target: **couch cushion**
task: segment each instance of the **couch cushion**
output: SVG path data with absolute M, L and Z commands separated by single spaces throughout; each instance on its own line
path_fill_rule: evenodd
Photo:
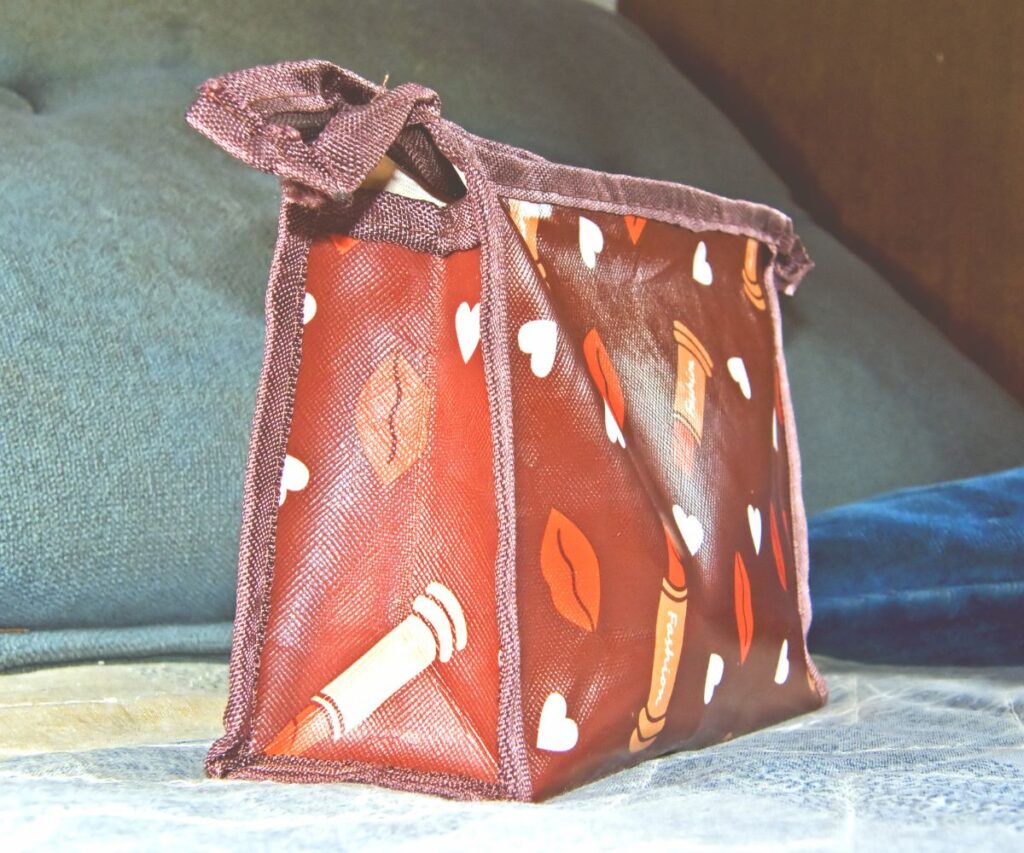
M 1009 471 L 931 486 L 909 489 L 821 513 L 810 524 L 810 553 L 815 570 L 811 587 L 815 619 L 809 638 L 813 651 L 860 660 L 901 664 L 1024 665 L 1024 632 L 1021 628 L 1021 614 L 1024 610 L 1024 467 Z
M 8 332 L 0 338 L 0 488 L 9 499 L 0 523 L 0 627 L 31 629 L 28 633 L 0 634 L 0 665 L 111 654 L 137 654 L 225 647 L 231 615 L 242 474 L 262 339 L 262 301 L 275 231 L 276 192 L 273 180 L 240 167 L 188 128 L 182 118 L 198 84 L 212 75 L 264 62 L 311 57 L 328 59 L 374 79 L 417 80 L 441 91 L 448 116 L 481 133 L 569 163 L 683 182 L 793 210 L 784 187 L 733 128 L 634 27 L 602 10 L 570 0 L 383 2 L 258 1 L 241 8 L 224 0 L 122 5 L 111 0 L 7 0 L 0 9 L 0 233 L 0 305 Z M 881 278 L 828 236 L 801 220 L 799 227 L 820 264 L 787 314 L 793 392 L 805 455 L 805 488 L 812 511 L 899 485 L 939 480 L 1014 464 L 1024 450 L 1024 412 L 893 293 Z

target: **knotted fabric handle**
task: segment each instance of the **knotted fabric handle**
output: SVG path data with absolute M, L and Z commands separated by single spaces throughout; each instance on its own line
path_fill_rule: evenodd
M 451 183 L 450 176 L 431 150 L 425 130 L 440 118 L 441 103 L 438 94 L 427 88 L 410 82 L 389 90 L 324 61 L 310 60 L 250 68 L 204 82 L 186 117 L 190 125 L 229 153 L 257 169 L 316 192 L 298 199 L 307 201 L 317 195 L 344 201 L 354 192 L 386 153 L 400 142 L 397 160 L 435 182 Z

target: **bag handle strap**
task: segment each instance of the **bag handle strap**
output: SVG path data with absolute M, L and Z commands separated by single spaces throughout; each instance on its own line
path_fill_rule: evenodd
M 430 140 L 429 127 L 440 120 L 441 102 L 435 91 L 411 82 L 388 90 L 327 62 L 312 60 L 255 67 L 205 81 L 186 116 L 190 125 L 232 155 L 256 169 L 281 177 L 293 200 L 308 204 L 319 204 L 326 198 L 345 201 L 390 150 L 400 165 L 415 172 L 442 195 L 459 196 L 463 188 L 452 166 L 438 154 Z

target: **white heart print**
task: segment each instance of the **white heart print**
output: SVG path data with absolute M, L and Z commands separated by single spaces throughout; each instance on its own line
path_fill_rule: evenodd
M 762 539 L 762 518 L 760 510 L 748 504 L 747 510 L 748 522 L 755 551 L 759 555 Z
M 480 303 L 471 307 L 468 302 L 462 302 L 457 309 L 455 317 L 455 324 L 457 340 L 464 363 L 468 363 L 476 349 L 480 339 Z
M 530 364 L 532 372 L 539 378 L 544 378 L 548 376 L 554 364 L 557 340 L 557 324 L 551 320 L 534 320 L 526 323 L 521 326 L 518 333 L 518 346 L 523 353 L 530 356 Z
M 547 696 L 541 711 L 537 734 L 537 749 L 553 752 L 567 752 L 577 745 L 579 731 L 576 721 L 568 717 L 566 700 L 559 692 L 553 692 Z
M 303 314 L 302 321 L 303 325 L 308 324 L 315 316 L 317 309 L 317 303 L 315 298 L 312 294 L 308 292 L 304 294 L 303 303 Z
M 689 515 L 678 505 L 673 505 L 673 516 L 685 544 L 691 555 L 695 556 L 702 545 L 704 532 L 701 522 L 694 516 Z
M 782 685 L 787 681 L 789 675 L 790 667 L 788 656 L 788 640 L 784 639 L 781 645 L 779 657 L 774 677 L 775 684 Z
M 624 449 L 626 445 L 622 432 L 607 401 L 605 401 L 604 406 L 605 424 L 606 434 L 609 440 L 614 444 L 618 444 Z
M 288 491 L 299 492 L 307 486 L 309 479 L 309 471 L 306 465 L 296 458 L 290 455 L 286 455 L 284 462 L 279 492 L 279 506 L 284 504 Z
M 604 241 L 603 234 L 599 226 L 591 220 L 581 216 L 579 220 L 579 243 L 580 253 L 584 263 L 589 269 L 594 269 L 597 261 L 597 255 L 604 249 Z
M 695 281 L 704 286 L 710 286 L 713 281 L 713 272 L 710 264 L 707 259 L 707 247 L 704 241 L 700 241 L 693 256 L 692 275 Z
M 738 357 L 732 357 L 727 360 L 727 368 L 730 375 L 738 385 L 743 396 L 750 401 L 751 398 L 751 388 L 748 375 L 742 358 Z
M 723 658 L 716 653 L 712 653 L 709 658 L 705 682 L 704 693 L 704 704 L 708 705 L 712 698 L 716 688 L 721 683 L 724 672 L 724 663 Z

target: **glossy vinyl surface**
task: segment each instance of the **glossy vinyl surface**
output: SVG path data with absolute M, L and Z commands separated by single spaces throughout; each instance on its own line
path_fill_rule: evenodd
M 301 355 L 287 455 L 308 468 L 308 481 L 301 489 L 287 492 L 279 510 L 270 612 L 259 683 L 253 741 L 264 749 L 319 692 L 411 614 L 418 597 L 436 580 L 452 591 L 465 611 L 467 643 L 446 662 L 432 665 L 399 690 L 361 724 L 335 741 L 325 725 L 318 737 L 305 737 L 291 754 L 462 774 L 487 781 L 496 779 L 497 639 L 493 590 L 496 527 L 486 391 L 478 346 L 465 362 L 454 328 L 461 305 L 479 302 L 479 251 L 457 252 L 443 258 L 391 244 L 328 235 L 313 242 L 309 255 Z
M 741 235 L 701 232 L 640 218 L 511 201 L 505 205 L 522 241 L 507 244 L 512 281 L 510 312 L 512 332 L 549 319 L 556 330 L 556 354 L 550 374 L 539 376 L 519 340 L 511 340 L 519 550 L 518 585 L 525 729 L 535 792 L 540 797 L 651 754 L 723 740 L 817 706 L 821 701 L 806 668 L 792 544 L 789 471 L 774 352 L 773 329 L 763 285 L 767 252 Z M 546 527 L 569 520 L 577 531 L 562 556 L 578 587 L 588 574 L 600 579 L 599 615 L 593 628 L 562 603 L 546 579 Z M 664 580 L 674 557 L 684 566 L 687 617 L 673 616 L 673 629 L 683 633 L 679 660 L 666 661 L 655 640 Z M 649 694 L 656 653 L 659 670 L 675 688 L 659 731 L 637 755 L 629 752 L 630 735 Z M 578 730 L 578 742 L 567 751 L 544 750 L 545 702 L 558 693 Z M 703 391 L 699 443 L 676 410 L 680 380 L 684 397 Z M 684 366 L 710 364 L 710 375 L 698 386 L 688 372 L 679 379 L 681 348 Z M 681 322 L 689 332 L 687 349 L 675 332 Z M 588 352 L 596 334 L 601 342 L 600 359 Z M 680 435 L 690 444 L 688 455 L 677 452 Z
M 772 326 L 763 280 L 768 252 L 744 236 L 691 231 L 651 220 L 511 201 L 505 235 L 517 501 L 517 572 L 523 721 L 533 793 L 539 798 L 655 754 L 724 740 L 821 704 L 804 653 L 792 537 L 789 467 Z M 489 782 L 498 780 L 498 649 L 494 571 L 496 525 L 486 391 L 479 345 L 479 250 L 437 255 L 333 233 L 311 243 L 301 357 L 279 509 L 274 575 L 254 737 L 265 753 L 448 773 Z M 427 630 L 409 616 L 432 580 L 451 590 L 466 613 L 465 648 L 435 619 Z M 346 731 L 343 693 L 355 688 L 390 694 L 365 720 Z M 397 651 L 366 654 L 400 632 L 415 637 Z M 356 670 L 369 672 L 356 688 L 331 686 Z

